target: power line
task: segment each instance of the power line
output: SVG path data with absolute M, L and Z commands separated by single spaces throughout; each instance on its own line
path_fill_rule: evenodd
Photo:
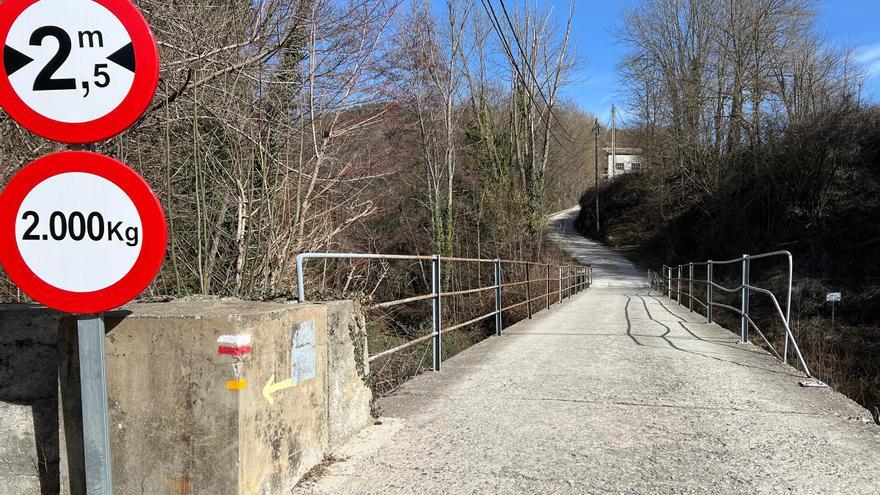
M 502 44 L 504 50 L 516 74 L 518 79 L 522 84 L 530 100 L 535 107 L 540 107 L 533 94 L 522 71 L 517 62 L 512 49 L 490 0 L 480 0 L 494 30 L 498 36 Z M 541 86 L 535 77 L 534 72 L 523 54 L 523 59 L 528 67 L 536 88 L 537 88 L 548 109 L 548 115 L 552 116 L 553 109 L 541 90 Z M 553 128 L 552 121 L 548 121 L 543 112 L 538 115 L 549 127 L 550 134 L 559 145 L 568 152 L 568 148 L 561 142 Z M 523 53 L 517 34 L 504 7 L 503 2 L 501 2 L 512 34 L 517 43 L 518 50 Z M 570 135 L 563 125 L 563 130 L 570 136 Z
M 542 86 L 537 79 L 536 74 L 526 55 L 521 42 L 507 10 L 503 0 L 498 0 L 506 20 L 523 61 L 527 68 L 534 84 L 544 102 L 551 117 L 554 112 L 554 108 L 549 101 L 542 90 Z M 562 129 L 565 133 L 569 141 L 573 141 L 571 135 L 563 125 Z M 491 8 L 491 0 L 487 0 L 489 3 Z M 561 145 L 555 135 L 554 138 Z
M 542 90 L 541 86 L 537 79 L 536 75 L 522 47 L 522 44 L 514 27 L 503 0 L 499 0 L 500 5 L 508 25 L 511 29 L 511 33 L 514 39 L 523 62 L 526 66 L 538 92 L 547 106 L 548 110 L 552 111 L 552 107 Z M 488 0 L 490 4 L 491 8 L 491 0 Z

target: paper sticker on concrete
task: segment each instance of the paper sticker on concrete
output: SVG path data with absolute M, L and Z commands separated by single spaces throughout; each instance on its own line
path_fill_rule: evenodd
M 308 321 L 295 324 L 292 340 L 291 361 L 291 382 L 296 383 L 312 379 L 316 376 L 316 357 L 315 334 L 315 325 L 314 321 Z

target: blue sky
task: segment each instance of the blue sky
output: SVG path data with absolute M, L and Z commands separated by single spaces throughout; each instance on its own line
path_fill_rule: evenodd
M 616 66 L 626 48 L 615 41 L 614 31 L 621 25 L 621 12 L 636 0 L 577 0 L 575 6 L 575 17 L 573 21 L 573 39 L 579 55 L 584 61 L 575 76 L 575 81 L 565 90 L 565 96 L 575 102 L 583 109 L 595 113 L 605 122 L 609 117 L 611 104 L 616 102 L 619 107 L 623 100 L 619 94 Z M 832 43 L 856 49 L 856 59 L 868 69 L 869 77 L 864 90 L 865 97 L 872 101 L 880 101 L 880 0 L 824 0 L 819 5 L 819 16 L 817 29 Z M 557 15 L 564 17 L 567 12 L 568 0 L 549 0 L 556 5 L 555 10 Z

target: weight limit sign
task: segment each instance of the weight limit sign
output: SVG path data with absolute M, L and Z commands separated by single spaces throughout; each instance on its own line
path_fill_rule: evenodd
M 3 70 L 0 76 L 0 103 L 11 117 L 31 131 L 46 138 L 67 143 L 89 143 L 109 138 L 125 130 L 140 118 L 148 106 L 156 90 L 159 72 L 157 46 L 148 25 L 138 10 L 127 0 L 5 0 L 0 5 L 0 38 L 3 42 L 2 61 Z
M 33 299 L 55 309 L 72 313 L 97 313 L 123 305 L 141 293 L 157 274 L 164 257 L 167 236 L 164 213 L 156 196 L 144 180 L 135 172 L 116 160 L 92 152 L 68 151 L 42 157 L 26 167 L 10 181 L 0 198 L 0 260 L 12 281 Z

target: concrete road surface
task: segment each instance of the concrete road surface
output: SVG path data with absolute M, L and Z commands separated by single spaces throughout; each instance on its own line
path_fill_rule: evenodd
M 594 288 L 506 330 L 503 337 L 493 337 L 447 361 L 441 373 L 426 373 L 408 382 L 398 393 L 381 401 L 383 419 L 336 453 L 341 460 L 330 465 L 322 476 L 301 485 L 295 493 L 338 494 L 675 494 L 826 493 L 880 494 L 880 431 L 866 411 L 833 390 L 798 387 L 802 375 L 754 346 L 736 344 L 736 336 L 649 290 L 643 277 L 628 262 L 603 247 L 578 237 L 570 228 L 572 211 L 561 215 L 559 240 L 583 262 L 594 262 Z

